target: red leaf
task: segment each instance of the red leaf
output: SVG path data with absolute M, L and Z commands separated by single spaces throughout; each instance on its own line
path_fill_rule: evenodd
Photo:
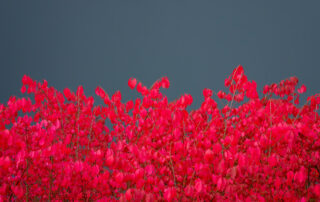
M 320 198 L 320 184 L 316 184 L 313 189 L 313 193 L 314 192 L 316 196 Z
M 123 173 L 122 172 L 118 172 L 115 176 L 115 180 L 119 185 L 122 184 L 122 183 L 124 179 Z
M 170 83 L 167 77 L 163 77 L 161 81 L 162 85 L 162 88 L 169 88 L 170 84 Z
M 206 150 L 204 157 L 205 161 L 209 163 L 210 162 L 213 160 L 214 156 L 214 152 L 212 150 L 208 149 L 209 150 Z
M 137 83 L 137 80 L 134 78 L 130 78 L 128 81 L 128 86 L 132 89 L 134 89 Z
M 128 201 L 130 201 L 132 198 L 132 189 L 130 188 L 126 191 L 125 196 Z
M 211 89 L 206 88 L 203 90 L 203 94 L 205 98 L 210 97 L 211 97 L 213 93 Z
M 20 90 L 23 95 L 26 91 L 26 87 L 27 86 L 23 85 Z
M 298 92 L 299 93 L 301 94 L 306 92 L 306 86 L 304 84 L 297 90 Z
M 175 188 L 166 188 L 164 191 L 164 196 L 165 200 L 169 201 L 173 201 L 171 200 L 175 199 L 176 195 L 176 191 Z
M 197 179 L 195 183 L 195 188 L 198 193 L 201 193 L 203 189 L 203 182 L 199 179 Z

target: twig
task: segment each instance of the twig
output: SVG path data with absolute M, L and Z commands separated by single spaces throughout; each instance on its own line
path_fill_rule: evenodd
M 170 145 L 170 163 L 173 175 L 174 183 L 174 184 L 176 188 L 176 184 L 175 173 L 172 161 L 171 154 L 172 146 L 172 142 Z

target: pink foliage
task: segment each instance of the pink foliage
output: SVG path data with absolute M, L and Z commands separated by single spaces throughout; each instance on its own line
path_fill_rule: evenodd
M 160 92 L 160 88 L 169 88 L 170 83 L 167 77 L 163 77 L 148 88 L 134 78 L 129 78 L 128 85 L 131 89 L 135 88 L 143 97 L 123 103 L 121 91 L 117 91 L 110 97 L 101 87 L 97 87 L 94 93 L 105 102 L 103 106 L 94 106 L 94 98 L 85 96 L 82 85 L 74 92 L 67 88 L 60 92 L 53 87 L 49 87 L 46 81 L 38 82 L 25 75 L 22 79 L 21 93 L 34 94 L 35 104 L 28 98 L 19 98 L 12 96 L 6 104 L 0 104 L 0 201 L 46 200 L 123 201 L 215 201 L 219 200 L 236 201 L 269 201 L 273 200 L 294 201 L 320 200 L 320 124 L 317 110 L 320 103 L 320 94 L 309 97 L 303 106 L 298 106 L 300 94 L 306 91 L 304 84 L 297 90 L 298 79 L 294 76 L 279 83 L 266 85 L 263 89 L 261 98 L 258 93 L 256 82 L 247 80 L 243 67 L 239 65 L 225 81 L 225 85 L 230 92 L 220 91 L 216 93 L 207 87 L 203 91 L 204 100 L 199 109 L 189 112 L 185 109 L 194 102 L 192 96 L 185 94 L 171 102 Z M 223 106 L 218 106 L 217 102 L 211 97 L 217 95 Z M 111 121 L 112 129 L 106 126 L 106 121 Z M 21 109 L 24 116 L 17 116 Z

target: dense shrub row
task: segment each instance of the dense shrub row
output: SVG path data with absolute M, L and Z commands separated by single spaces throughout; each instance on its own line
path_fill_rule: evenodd
M 168 88 L 170 84 L 166 77 L 155 82 L 150 89 L 132 77 L 127 83 L 131 89 L 135 88 L 143 97 L 123 103 L 119 90 L 110 97 L 101 87 L 97 87 L 96 93 L 105 103 L 101 106 L 94 106 L 94 97 L 86 97 L 80 85 L 75 93 L 67 88 L 62 92 L 48 86 L 47 81 L 37 82 L 27 76 L 23 77 L 22 93 L 34 94 L 34 103 L 27 97 L 11 97 L 7 103 L 0 105 L 0 201 L 57 200 L 112 201 L 116 200 L 125 201 L 190 201 L 194 200 L 265 201 L 275 200 L 296 201 L 320 200 L 320 131 L 318 109 L 320 102 L 319 94 L 309 97 L 303 106 L 299 106 L 299 95 L 307 90 L 304 85 L 297 89 L 298 79 L 294 76 L 277 84 L 265 85 L 262 98 L 258 95 L 256 82 L 248 80 L 241 65 L 224 81 L 230 92 L 220 91 L 216 93 L 209 89 L 203 89 L 204 100 L 200 108 L 189 113 L 186 109 L 193 101 L 192 95 L 185 94 L 169 104 L 167 97 L 160 92 L 159 88 Z M 217 96 L 220 101 L 226 103 L 220 108 L 212 97 Z M 108 118 L 112 125 L 112 130 L 105 125 Z M 26 115 L 18 117 L 18 112 Z

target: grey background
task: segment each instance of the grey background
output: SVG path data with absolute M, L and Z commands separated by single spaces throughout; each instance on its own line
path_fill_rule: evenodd
M 104 1 L 100 0 L 86 1 L 57 0 L 53 1 L 34 0 L 22 1 L 9 1 L 1 0 L 0 5 L 0 49 L 1 87 L 0 102 L 5 104 L 11 95 L 22 96 L 20 92 L 22 75 L 26 74 L 39 81 L 46 79 L 50 85 L 62 91 L 66 86 L 73 90 L 79 85 L 84 85 L 85 95 L 94 96 L 94 89 L 100 84 L 111 96 L 117 89 L 123 93 L 123 101 L 137 97 L 138 93 L 129 89 L 127 82 L 130 77 L 135 77 L 148 86 L 161 76 L 167 76 L 172 84 L 168 90 L 163 91 L 171 101 L 184 93 L 192 94 L 194 101 L 191 109 L 198 108 L 203 99 L 202 90 L 207 87 L 217 91 L 224 88 L 224 80 L 238 64 L 242 64 L 249 79 L 257 80 L 259 90 L 266 84 L 278 81 L 296 75 L 307 87 L 307 95 L 319 93 L 319 85 L 320 31 L 319 26 L 320 14 L 319 9 L 320 1 L 210 1 L 195 0 L 127 1 Z

